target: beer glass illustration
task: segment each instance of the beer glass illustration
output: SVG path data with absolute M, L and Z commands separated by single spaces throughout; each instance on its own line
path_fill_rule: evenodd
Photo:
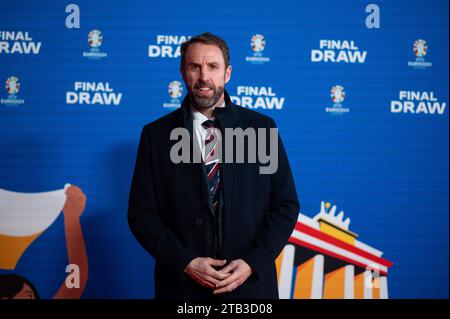
M 22 255 L 35 239 L 39 237 L 57 218 L 61 212 L 66 200 L 65 190 L 71 185 L 66 183 L 63 189 L 52 191 L 33 193 L 24 193 L 11 191 L 0 188 L 0 269 L 6 269 L 10 270 L 15 268 Z

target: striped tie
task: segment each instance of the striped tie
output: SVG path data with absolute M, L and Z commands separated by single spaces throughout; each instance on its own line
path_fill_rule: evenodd
M 207 177 L 214 211 L 216 211 L 217 206 L 219 198 L 220 178 L 220 174 L 219 151 L 220 153 L 221 142 L 216 132 L 217 128 L 215 128 L 215 122 L 214 118 L 213 118 L 202 123 L 202 125 L 207 131 L 205 139 L 205 164 Z

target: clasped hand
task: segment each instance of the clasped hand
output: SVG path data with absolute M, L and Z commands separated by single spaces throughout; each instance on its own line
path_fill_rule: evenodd
M 251 267 L 242 259 L 233 260 L 226 266 L 226 260 L 220 260 L 207 257 L 197 257 L 189 263 L 185 270 L 186 273 L 202 286 L 212 289 L 214 294 L 230 292 L 234 290 L 245 282 L 252 273 Z

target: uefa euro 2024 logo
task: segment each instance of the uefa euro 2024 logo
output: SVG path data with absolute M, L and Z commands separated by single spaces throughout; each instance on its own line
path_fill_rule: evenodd
M 166 108 L 177 108 L 181 106 L 181 103 L 180 98 L 183 94 L 183 86 L 181 82 L 176 80 L 171 82 L 170 81 L 168 88 L 168 93 L 171 98 L 171 101 L 167 103 L 163 103 L 163 107 Z
M 425 58 L 426 54 L 427 56 L 428 49 L 428 45 L 426 41 L 422 39 L 416 39 L 413 44 L 413 51 L 415 55 L 415 61 L 408 61 L 408 66 L 409 66 L 415 69 L 424 69 L 432 66 L 432 62 L 426 61 Z
M 251 41 L 251 46 L 253 51 L 256 52 L 260 52 L 264 50 L 266 42 L 265 44 L 265 41 L 264 36 L 260 34 L 256 34 L 252 36 Z
M 96 60 L 101 59 L 107 57 L 107 53 L 100 50 L 101 45 L 102 47 L 103 41 L 103 35 L 101 31 L 97 29 L 94 29 L 89 32 L 88 37 L 88 42 L 90 47 L 90 51 L 88 52 L 83 52 L 83 57 L 93 60 Z
M 6 89 L 9 95 L 14 95 L 18 93 L 20 89 L 20 83 L 18 78 L 14 76 L 10 76 L 12 77 L 7 78 L 6 83 Z
M 339 85 L 334 85 L 331 89 L 330 95 L 333 103 L 333 107 L 326 107 L 326 112 L 333 114 L 338 114 L 338 115 L 346 113 L 347 113 L 351 110 L 347 107 L 345 107 L 341 104 L 344 102 L 346 94 L 343 86 Z
M 426 41 L 422 39 L 418 39 L 417 41 L 416 39 L 413 45 L 413 50 L 417 58 L 418 57 L 424 57 L 427 53 L 427 49 L 428 49 Z
M 93 31 L 89 32 L 88 38 L 89 44 L 92 48 L 97 48 L 102 45 L 103 39 L 102 33 L 98 30 L 91 30 Z
M 171 81 L 169 85 L 168 92 L 171 98 L 176 99 L 180 98 L 182 96 L 183 92 L 183 87 L 180 81 Z
M 345 92 L 343 86 L 339 85 L 336 85 L 332 87 L 331 92 L 331 98 L 333 102 L 337 104 L 341 104 L 344 101 L 345 97 Z
M 11 106 L 17 106 L 25 103 L 25 100 L 23 99 L 18 98 L 17 94 L 19 93 L 20 89 L 20 82 L 18 77 L 14 76 L 9 76 L 11 77 L 8 77 L 5 84 L 5 88 L 8 95 L 7 98 L 0 98 L 0 105 Z
M 97 48 L 101 46 L 102 44 L 103 39 L 101 31 L 94 29 L 95 30 L 91 30 L 88 35 L 88 41 L 91 47 L 93 48 Z
M 268 62 L 270 62 L 270 58 L 266 56 L 263 56 L 262 52 L 265 50 L 266 45 L 266 41 L 264 36 L 260 34 L 256 34 L 251 37 L 250 44 L 253 54 L 252 56 L 246 56 L 246 61 L 249 62 L 253 64 L 260 64 Z

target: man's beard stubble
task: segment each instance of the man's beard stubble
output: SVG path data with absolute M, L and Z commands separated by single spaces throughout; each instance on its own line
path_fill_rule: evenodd
M 199 81 L 194 85 L 193 90 L 189 90 L 189 94 L 191 102 L 195 108 L 199 110 L 203 109 L 207 109 L 215 106 L 224 92 L 224 87 L 220 86 L 216 88 L 214 85 L 204 82 Z M 212 89 L 213 93 L 214 94 L 210 97 L 197 95 L 195 89 L 200 87 L 207 87 Z

